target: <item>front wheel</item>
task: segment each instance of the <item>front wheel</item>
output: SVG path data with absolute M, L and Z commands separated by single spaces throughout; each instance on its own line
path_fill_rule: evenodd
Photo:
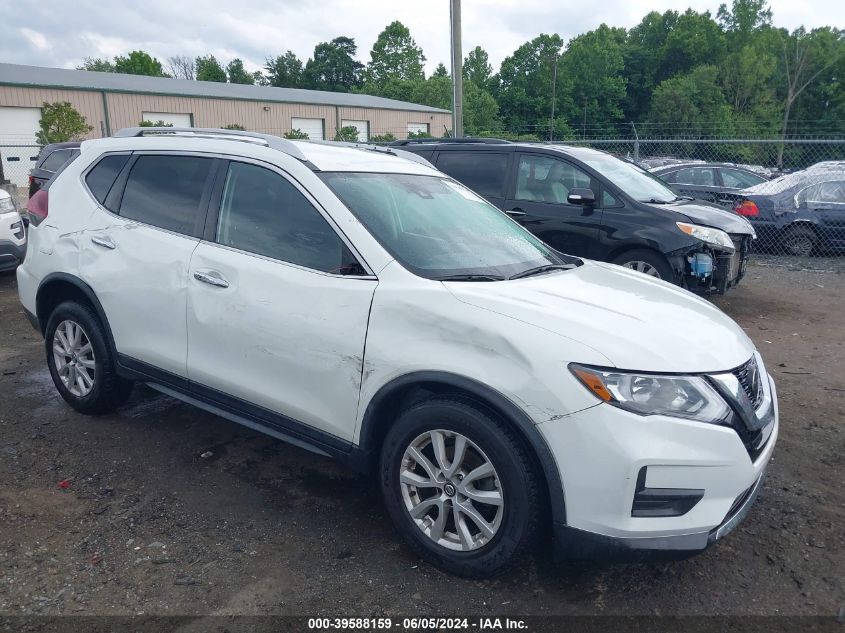
M 612 263 L 634 270 L 653 277 L 674 283 L 674 275 L 671 267 L 664 256 L 656 252 L 643 249 L 638 249 L 626 252 L 615 258 Z
M 469 400 L 437 397 L 418 403 L 404 412 L 387 434 L 382 450 L 380 480 L 388 511 L 399 532 L 423 559 L 449 572 L 468 577 L 489 576 L 506 568 L 527 552 L 536 541 L 540 498 L 537 477 L 524 444 L 508 427 Z

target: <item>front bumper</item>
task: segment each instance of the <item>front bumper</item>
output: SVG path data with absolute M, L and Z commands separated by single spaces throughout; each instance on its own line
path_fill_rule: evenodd
M 0 240 L 0 271 L 10 270 L 16 268 L 24 259 L 26 252 L 26 239 L 19 243 L 6 240 Z
M 567 557 L 593 557 L 600 554 L 657 550 L 683 555 L 702 550 L 732 530 L 746 515 L 757 497 L 776 442 L 779 423 L 774 382 L 767 376 L 767 416 L 772 418 L 764 446 L 753 447 L 733 428 L 660 416 L 639 416 L 602 403 L 561 419 L 540 424 L 539 428 L 557 461 L 563 485 L 566 523 L 554 525 L 557 552 Z M 686 489 L 702 491 L 701 498 L 683 514 L 668 516 L 633 516 L 633 503 L 638 491 L 638 476 L 644 467 L 646 471 L 644 485 L 650 489 Z

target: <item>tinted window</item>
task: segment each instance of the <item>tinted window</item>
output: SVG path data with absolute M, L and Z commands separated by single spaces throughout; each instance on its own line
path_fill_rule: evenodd
M 500 154 L 481 151 L 468 152 L 464 151 L 442 151 L 439 156 L 437 164 L 438 169 L 448 174 L 483 196 L 494 197 L 504 197 L 508 160 L 508 154 Z
M 591 188 L 591 178 L 584 172 L 573 165 L 557 159 L 544 156 L 522 155 L 519 160 L 519 165 L 515 198 L 519 200 L 540 201 L 561 204 L 567 204 L 567 198 L 570 190 L 574 188 Z
M 214 159 L 185 156 L 166 156 L 142 155 L 132 166 L 123 195 L 119 213 L 124 217 L 176 232 L 195 236 L 199 235 L 200 204 Z
M 93 196 L 102 204 L 103 204 L 115 180 L 129 158 L 129 155 L 113 155 L 104 157 L 86 176 L 86 183 Z
M 737 188 L 743 188 L 753 186 L 766 180 L 763 177 L 743 171 L 731 169 L 722 169 L 721 174 L 724 187 Z
M 667 181 L 672 183 L 705 186 L 711 186 L 715 184 L 715 177 L 712 169 L 708 168 L 685 168 L 673 173 L 671 176 L 666 178 Z
M 224 188 L 219 217 L 217 236 L 218 243 L 265 256 L 322 271 L 335 273 L 352 272 L 345 246 L 333 229 L 313 206 L 288 180 L 265 168 L 241 163 L 231 163 Z
M 54 172 L 58 170 L 70 156 L 70 150 L 56 150 L 51 153 L 44 161 L 41 166 L 42 169 Z

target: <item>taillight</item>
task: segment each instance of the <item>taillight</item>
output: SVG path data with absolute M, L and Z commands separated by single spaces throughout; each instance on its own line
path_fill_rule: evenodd
M 754 201 L 748 200 L 744 200 L 734 207 L 734 211 L 739 215 L 744 216 L 759 216 L 760 212 L 758 207 Z
M 32 185 L 34 181 L 34 177 L 31 175 L 29 175 L 28 180 L 28 182 L 30 186 Z
M 48 191 L 40 188 L 29 200 L 27 204 L 27 209 L 30 219 L 30 225 L 38 226 L 48 215 Z

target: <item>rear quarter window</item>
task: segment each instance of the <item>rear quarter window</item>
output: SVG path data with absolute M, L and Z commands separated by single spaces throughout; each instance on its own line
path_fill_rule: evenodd
M 480 151 L 441 151 L 437 163 L 437 169 L 451 176 L 469 188 L 486 197 L 500 198 L 504 197 L 507 175 L 509 154 Z
M 86 184 L 88 188 L 94 197 L 100 204 L 104 204 L 110 190 L 119 174 L 131 156 L 127 155 L 110 155 L 103 158 L 89 171 L 85 178 Z
M 55 172 L 71 157 L 71 149 L 57 149 L 47 156 L 41 165 L 40 168 L 48 171 Z

